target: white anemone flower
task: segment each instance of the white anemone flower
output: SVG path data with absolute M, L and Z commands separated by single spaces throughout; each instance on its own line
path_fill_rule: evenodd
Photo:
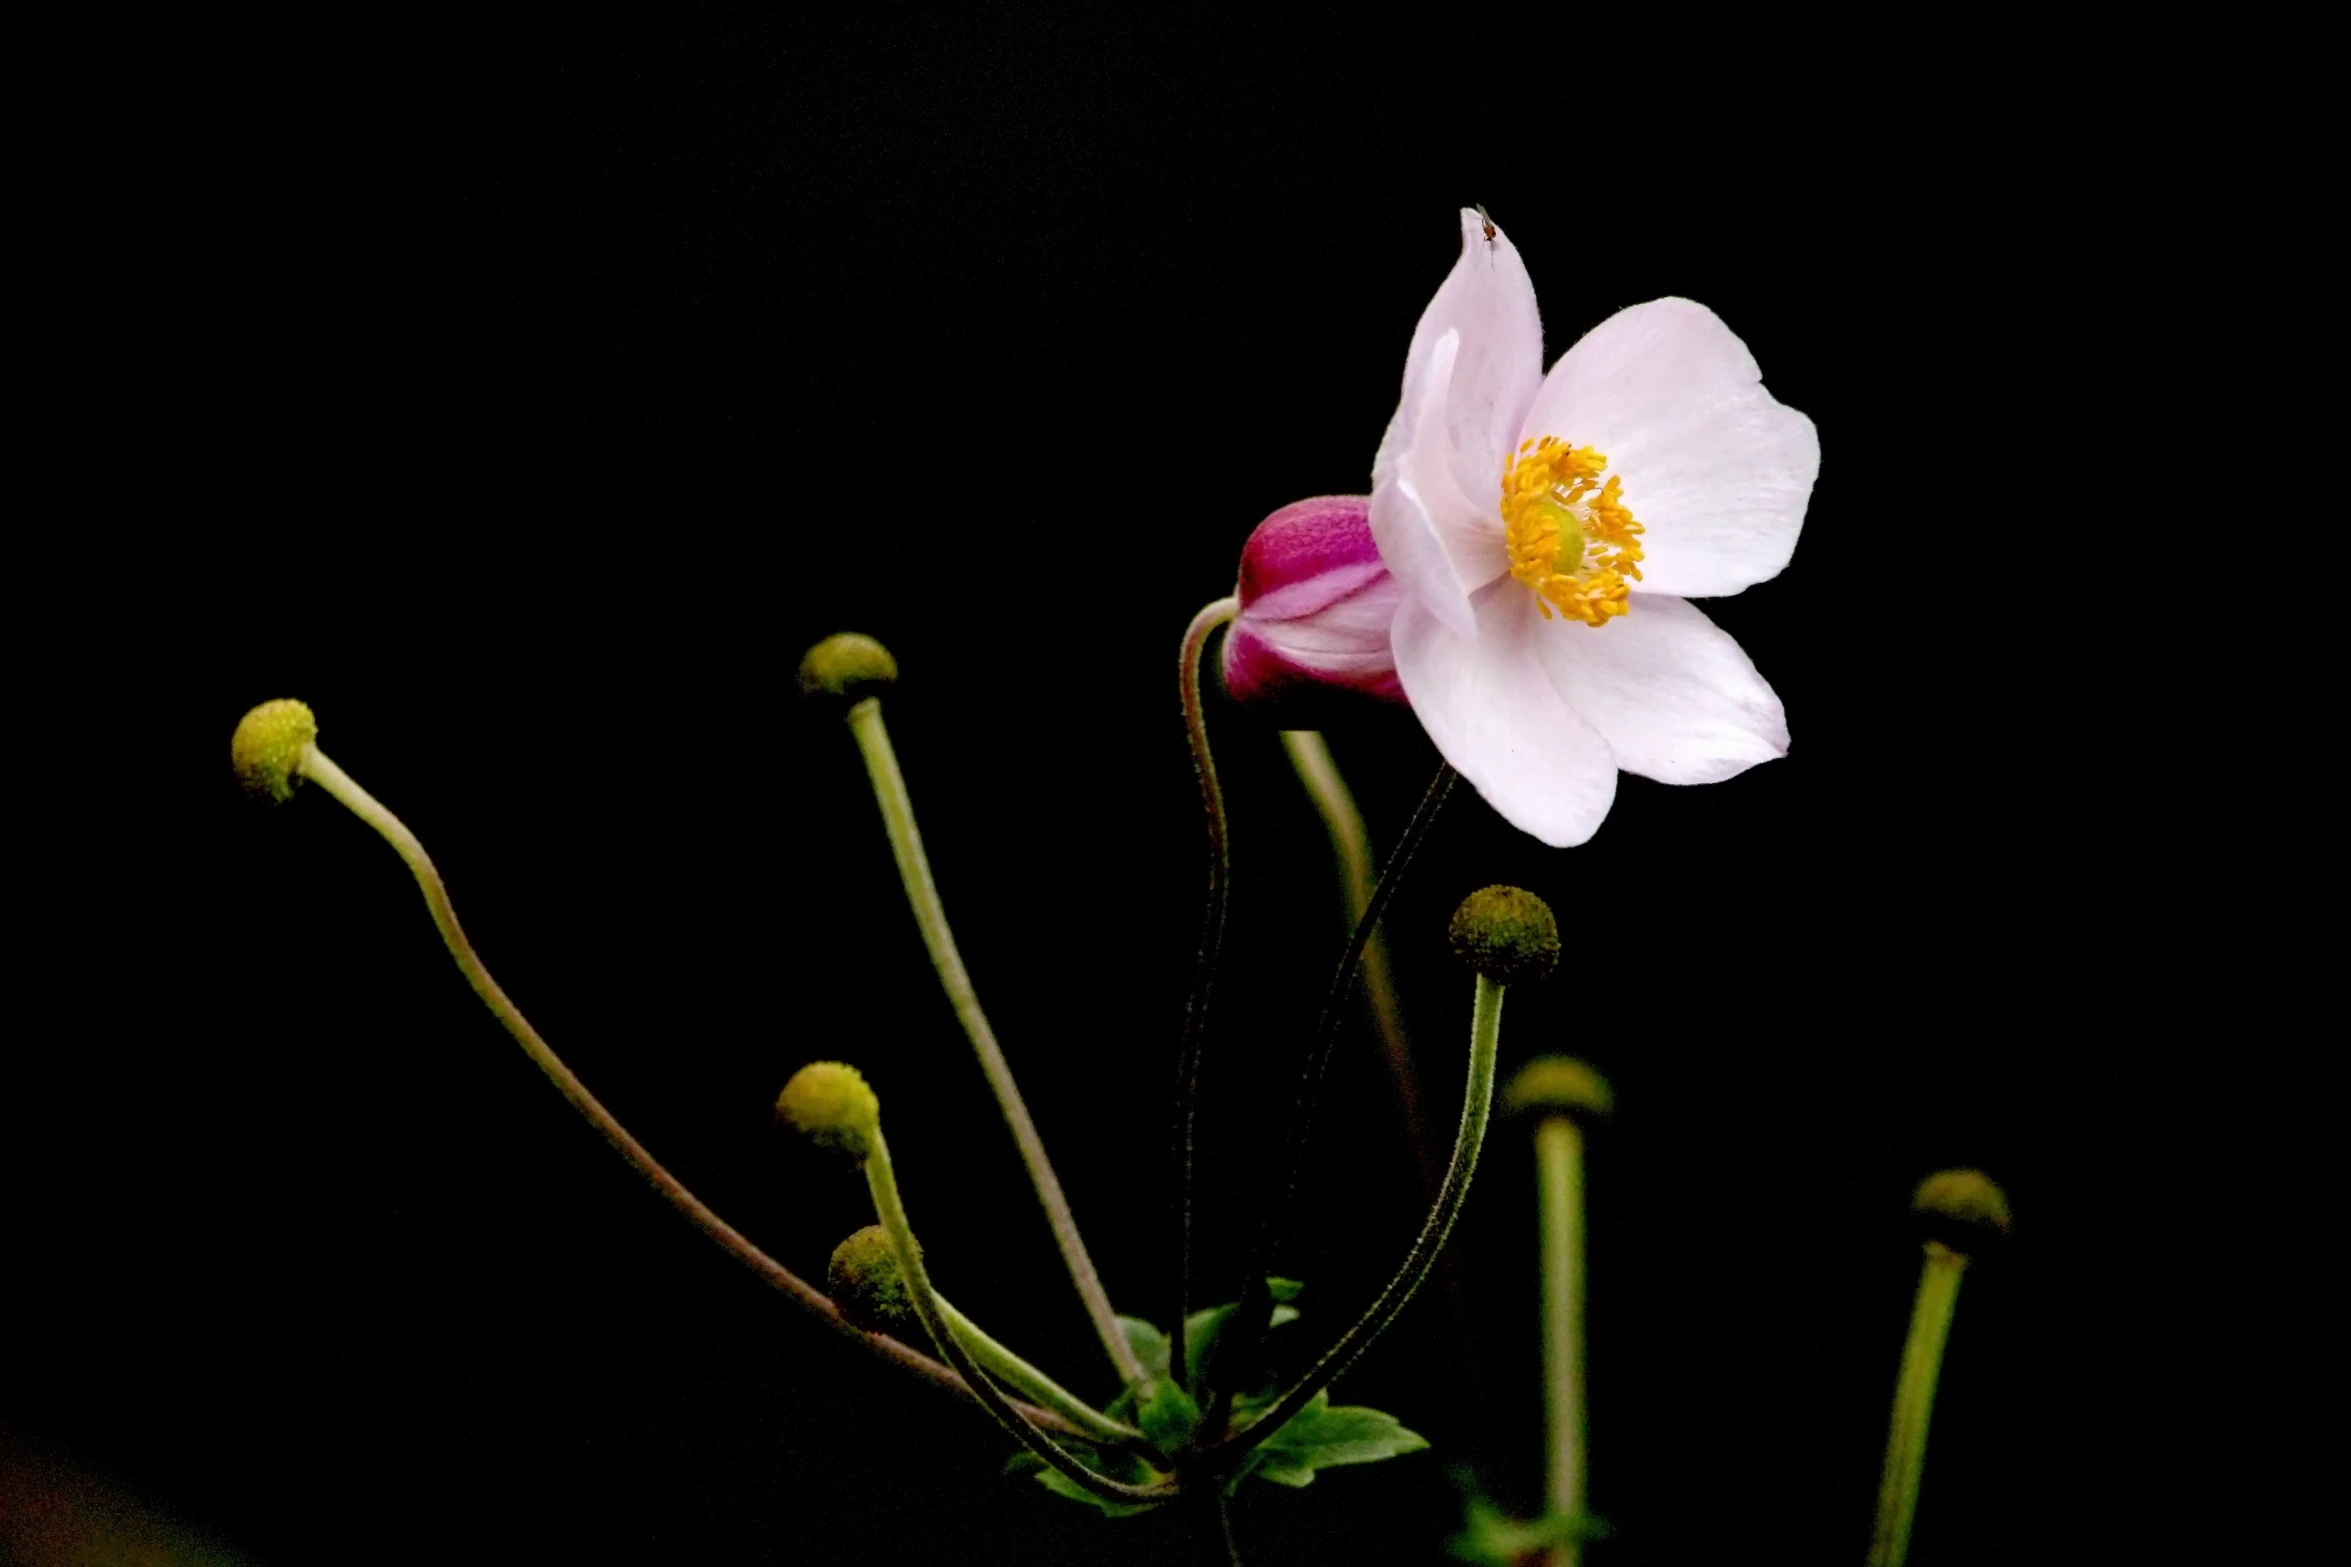
M 1418 322 L 1407 359 L 1401 400 L 1375 461 L 1369 529 L 1405 596 L 1389 629 L 1403 691 L 1442 754 L 1504 818 L 1550 845 L 1587 841 L 1611 807 L 1619 769 L 1668 783 L 1719 782 L 1788 749 L 1784 708 L 1741 649 L 1688 599 L 1733 594 L 1779 573 L 1791 558 L 1819 463 L 1812 421 L 1770 397 L 1748 348 L 1706 307 L 1675 297 L 1627 308 L 1595 327 L 1542 374 L 1540 322 L 1531 281 L 1512 242 L 1475 211 L 1462 212 L 1463 254 Z

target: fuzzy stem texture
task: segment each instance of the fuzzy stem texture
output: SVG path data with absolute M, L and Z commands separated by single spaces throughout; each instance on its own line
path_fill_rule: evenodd
M 1268 1279 L 1286 1223 L 1310 1140 L 1323 1083 L 1362 957 L 1412 857 L 1428 833 L 1459 774 L 1442 763 L 1367 900 L 1326 995 L 1302 1063 L 1292 1117 L 1275 1173 L 1267 1185 L 1239 1301 L 1208 1373 L 1214 1388 L 1205 1425 L 1220 1429 L 1229 1414 L 1234 1389 L 1258 1373 L 1274 1305 Z
M 1281 739 L 1294 769 L 1323 822 L 1339 867 L 1347 922 L 1350 930 L 1371 900 L 1375 876 L 1368 831 L 1362 815 L 1320 731 L 1284 731 Z M 1410 1151 L 1423 1176 L 1424 1196 L 1433 1192 L 1438 1183 L 1409 1048 L 1402 1029 L 1384 932 L 1375 928 L 1367 940 L 1362 959 L 1362 981 L 1369 1009 L 1381 1039 L 1392 1087 Z
M 1172 1364 L 1186 1365 L 1186 1320 L 1191 1309 L 1194 1154 L 1199 1067 L 1212 989 L 1225 921 L 1230 872 L 1228 829 L 1223 799 L 1207 735 L 1199 667 L 1209 636 L 1238 616 L 1239 600 L 1230 596 L 1203 606 L 1186 630 L 1179 655 L 1179 695 L 1197 781 L 1201 791 L 1209 853 L 1209 875 L 1200 935 L 1179 1050 L 1174 1120 L 1171 1135 L 1171 1199 L 1177 1248 L 1176 1290 L 1171 1331 Z
M 1148 1376 L 1121 1329 L 1031 1117 L 957 950 L 921 841 L 907 788 L 882 718 L 879 698 L 868 698 L 851 707 L 847 720 L 863 756 L 899 872 L 924 942 L 952 1006 L 969 1039 L 1025 1165 L 1065 1263 L 1103 1347 L 1124 1380 L 1134 1384 Z
M 1394 1320 L 1426 1278 L 1464 1206 L 1489 1122 L 1504 988 L 1481 974 L 1476 980 L 1469 1065 L 1456 1146 L 1436 1203 L 1397 1271 L 1365 1313 L 1268 1412 L 1209 1449 L 1204 1456 L 1208 1468 L 1273 1436 L 1320 1392 L 1345 1372 Z
M 864 1348 L 946 1390 L 976 1400 L 978 1395 L 954 1370 L 890 1336 L 865 1332 L 846 1321 L 830 1298 L 792 1273 L 718 1216 L 675 1177 L 602 1105 L 545 1041 L 493 979 L 462 930 L 439 872 L 419 841 L 399 819 L 314 746 L 304 753 L 298 770 L 380 834 L 400 856 L 418 882 L 432 918 L 452 958 L 476 993 L 573 1107 L 682 1215 L 766 1282 Z M 1075 1431 L 1063 1417 L 1034 1409 L 1028 1415 L 1052 1429 Z
M 1150 1504 L 1173 1500 L 1183 1489 L 1174 1481 L 1141 1487 L 1114 1480 L 1093 1470 L 1024 1418 L 985 1375 L 972 1352 L 951 1328 L 931 1282 L 898 1189 L 886 1139 L 876 1125 L 864 1167 L 877 1218 L 889 1235 L 912 1306 L 934 1343 L 1001 1425 L 1042 1461 L 1093 1494 L 1121 1502 Z
M 1136 1428 L 1111 1419 L 1060 1386 L 1040 1370 L 989 1335 L 942 1296 L 935 1297 L 942 1318 L 971 1353 L 976 1363 L 1006 1388 L 1063 1417 L 1087 1437 L 1104 1443 L 1141 1442 L 1144 1435 Z

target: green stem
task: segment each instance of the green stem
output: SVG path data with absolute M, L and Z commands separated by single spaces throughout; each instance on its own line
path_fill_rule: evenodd
M 1111 1419 L 1055 1383 L 1050 1377 L 991 1337 L 941 1295 L 936 1300 L 942 1317 L 984 1371 L 1009 1389 L 1058 1414 L 1090 1439 L 1110 1444 L 1143 1442 L 1143 1434 L 1136 1428 Z
M 1190 1311 L 1192 1259 L 1192 1207 L 1198 1075 L 1207 1016 L 1225 920 L 1231 862 L 1225 810 L 1206 730 L 1199 674 L 1200 658 L 1210 634 L 1238 616 L 1238 598 L 1228 597 L 1202 607 L 1186 630 L 1179 656 L 1179 692 L 1194 768 L 1201 791 L 1209 849 L 1209 878 L 1199 941 L 1179 1051 L 1174 1123 L 1171 1136 L 1171 1197 L 1177 1241 L 1177 1288 L 1171 1327 L 1171 1364 L 1180 1368 L 1186 1364 L 1186 1321 Z
M 1967 1258 L 1940 1243 L 1928 1242 L 1895 1396 L 1869 1567 L 1901 1567 L 1906 1559 L 1923 1471 L 1930 1418 L 1943 1355 Z
M 1547 1506 L 1552 1515 L 1575 1518 L 1584 1510 L 1586 1455 L 1584 1312 L 1585 1292 L 1582 1139 L 1575 1122 L 1565 1115 L 1543 1119 L 1536 1132 L 1542 1277 L 1543 1342 L 1548 1437 Z M 1575 1567 L 1579 1547 L 1572 1541 L 1551 1548 L 1551 1567 Z
M 1141 1382 L 1148 1376 L 1122 1332 L 1031 1118 L 957 950 L 921 842 L 906 786 L 875 697 L 852 706 L 847 717 L 867 768 L 898 869 L 926 947 L 953 1008 L 971 1042 L 1047 1216 L 1061 1254 L 1106 1352 L 1127 1383 Z
M 1435 1205 L 1398 1270 L 1367 1311 L 1268 1412 L 1201 1455 L 1206 1469 L 1273 1436 L 1321 1391 L 1342 1375 L 1395 1319 L 1429 1273 L 1465 1203 L 1489 1121 L 1504 988 L 1481 974 L 1476 982 L 1468 1076 L 1454 1152 Z
M 1221 1487 L 1205 1486 L 1194 1492 L 1187 1501 L 1187 1508 L 1192 1514 L 1199 1561 L 1203 1567 L 1243 1567 L 1231 1521 L 1229 1502 Z
M 1351 930 L 1372 898 L 1374 870 L 1367 826 L 1321 732 L 1310 730 L 1283 730 L 1281 739 L 1295 771 L 1324 824 L 1340 870 L 1348 926 Z M 1412 1155 L 1422 1171 L 1424 1196 L 1435 1189 L 1437 1180 L 1408 1044 L 1403 1034 L 1384 932 L 1374 929 L 1365 946 L 1362 961 L 1362 979 L 1368 1005 L 1384 1047 L 1391 1083 Z
M 391 845 L 414 875 L 445 945 L 471 987 L 569 1102 L 668 1201 L 715 1242 L 775 1288 L 867 1350 L 948 1390 L 975 1399 L 979 1396 L 955 1371 L 893 1337 L 865 1332 L 846 1321 L 830 1299 L 781 1265 L 713 1212 L 651 1155 L 586 1088 L 494 981 L 461 928 L 440 875 L 424 848 L 402 822 L 314 746 L 303 754 L 298 770 L 380 834 Z M 1062 1417 L 1037 1411 L 1035 1416 L 1058 1430 L 1070 1427 Z
M 1361 959 L 1412 857 L 1430 829 L 1459 774 L 1442 762 L 1366 903 L 1324 999 L 1302 1068 L 1293 1112 L 1279 1166 L 1262 1207 L 1240 1299 L 1218 1348 L 1224 1371 L 1212 1365 L 1208 1374 L 1216 1384 L 1205 1422 L 1207 1429 L 1219 1429 L 1229 1413 L 1233 1390 L 1257 1373 L 1274 1306 L 1267 1281 L 1303 1166 L 1324 1079 Z
M 1184 1489 L 1174 1480 L 1144 1487 L 1127 1484 L 1097 1473 L 1016 1412 L 981 1369 L 970 1347 L 952 1330 L 929 1277 L 897 1187 L 887 1143 L 878 1124 L 873 1128 L 865 1169 L 876 1215 L 888 1234 L 914 1310 L 932 1341 L 1002 1426 L 1042 1461 L 1094 1494 L 1122 1502 L 1151 1504 L 1173 1499 Z
M 1418 1177 L 1416 1195 L 1423 1204 L 1433 1204 L 1443 1174 L 1397 1000 L 1383 924 L 1372 929 L 1363 951 L 1361 970 L 1365 1001 L 1381 1042 L 1400 1135 Z M 1366 824 L 1322 734 L 1311 730 L 1283 731 L 1282 742 L 1303 787 L 1323 820 L 1340 873 L 1347 926 L 1351 931 L 1372 898 L 1375 868 Z M 1446 1335 L 1461 1383 L 1476 1400 L 1488 1397 L 1489 1379 L 1484 1349 L 1474 1324 L 1473 1287 L 1461 1254 L 1449 1251 L 1440 1256 L 1437 1288 L 1452 1330 Z

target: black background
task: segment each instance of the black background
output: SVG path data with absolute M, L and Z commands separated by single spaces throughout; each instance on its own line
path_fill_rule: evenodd
M 739 1226 L 807 1275 L 863 1216 L 859 1186 L 776 1139 L 766 1106 L 803 1060 L 856 1060 L 882 1093 L 910 1207 L 958 1304 L 1087 1390 L 1104 1371 L 914 933 L 849 738 L 791 696 L 800 651 L 837 628 L 880 635 L 905 670 L 887 709 L 961 943 L 1121 1307 L 1164 1319 L 1166 1098 L 1204 861 L 1170 667 L 1190 612 L 1227 591 L 1248 528 L 1293 498 L 1364 490 L 1415 318 L 1455 255 L 1457 208 L 1484 201 L 1528 259 L 1553 355 L 1617 307 L 1671 293 L 1715 307 L 1823 436 L 1822 480 L 1786 576 L 1710 608 L 1786 699 L 1793 753 L 1718 788 L 1626 782 L 1591 845 L 1549 852 L 1457 795 L 1390 921 L 1427 1093 L 1445 1118 L 1470 991 L 1438 936 L 1462 892 L 1508 879 L 1553 900 L 1577 971 L 1511 1002 L 1504 1061 L 1567 1048 L 1611 1074 L 1622 1110 L 1592 1148 L 1593 1489 L 1617 1563 L 1858 1558 L 1916 1259 L 1902 1207 L 1928 1170 L 1980 1163 L 2014 1196 L 2018 1244 L 1970 1276 L 1952 1345 L 1914 1562 L 2069 1560 L 2167 1528 L 2137 1408 L 2177 1308 L 2125 1284 L 2150 1253 L 2118 1200 L 2159 1138 L 2129 1044 L 2158 1006 L 2115 756 L 2165 752 L 2121 716 L 2117 663 L 2064 607 L 2092 591 L 2058 454 L 2103 449 L 2092 365 L 2145 307 L 2136 213 L 2084 146 L 1983 117 L 1909 54 L 1852 77 L 1751 63 L 1704 85 L 1656 41 L 1463 26 L 1452 42 L 1313 19 L 1228 28 L 1009 18 L 825 27 L 664 11 L 659 21 L 511 27 L 214 24 L 148 40 L 87 108 L 57 323 L 78 345 L 55 388 L 84 430 L 58 567 L 18 582 L 28 639 L 35 747 L 9 1174 L 14 1363 L 0 1410 L 271 1561 L 1183 1561 L 1171 1519 L 1108 1522 L 996 1473 L 1007 1444 L 978 1416 L 853 1353 L 678 1222 L 560 1103 L 450 970 L 398 861 L 316 790 L 275 811 L 239 799 L 224 751 L 247 706 L 296 694 L 319 710 L 325 749 L 417 829 L 502 982 L 636 1132 Z M 1398 1412 L 1435 1451 L 1240 1504 L 1247 1560 L 1435 1560 L 1460 1514 L 1451 1465 L 1526 1508 L 1540 1479 L 1529 1153 L 1505 1127 L 1457 1241 L 1483 1380 L 1466 1381 L 1435 1291 L 1339 1391 Z M 1249 1175 L 1340 937 L 1328 855 L 1268 728 L 1218 706 L 1239 899 L 1207 1075 L 1212 1200 Z M 1410 1235 L 1414 1181 L 1367 1035 L 1342 1050 L 1290 1270 L 1310 1281 L 1303 1334 L 1336 1331 Z M 1380 841 L 1399 831 L 1436 758 L 1406 717 L 1333 733 Z M 1208 1263 L 1230 1271 L 1231 1222 L 1213 1202 Z

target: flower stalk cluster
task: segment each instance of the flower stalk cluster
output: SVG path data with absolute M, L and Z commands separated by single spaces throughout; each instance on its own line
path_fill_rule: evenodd
M 907 787 L 884 722 L 878 695 L 864 695 L 848 708 L 847 720 L 866 766 L 904 888 L 939 980 L 971 1044 L 1028 1173 L 1068 1271 L 1107 1354 L 1127 1382 L 1140 1381 L 1144 1374 L 1120 1328 L 1063 1190 L 957 948 L 923 846 Z M 808 662 L 815 662 L 830 642 L 811 652 Z
M 1361 981 L 1410 1124 L 1418 1092 L 1379 933 L 1399 882 L 1462 777 L 1496 813 L 1545 846 L 1573 847 L 1600 830 L 1622 772 L 1668 783 L 1717 783 L 1788 749 L 1785 709 L 1744 653 L 1693 601 L 1730 595 L 1777 575 L 1792 558 L 1819 462 L 1812 422 L 1771 397 L 1745 344 L 1702 305 L 1666 298 L 1617 312 L 1544 367 L 1542 323 L 1518 249 L 1481 209 L 1461 214 L 1461 255 L 1420 317 L 1407 349 L 1398 403 L 1370 465 L 1368 495 L 1317 497 L 1277 509 L 1246 539 L 1233 591 L 1196 615 L 1180 644 L 1179 696 L 1202 802 L 1209 862 L 1201 932 L 1178 1048 L 1172 1136 L 1172 1313 L 1167 1331 L 1118 1313 L 956 943 L 882 710 L 901 670 L 874 638 L 840 634 L 811 647 L 796 674 L 804 698 L 842 719 L 861 756 L 908 908 L 1118 1386 L 1092 1403 L 990 1334 L 941 1294 L 908 1213 L 874 1087 L 851 1062 L 813 1061 L 787 1080 L 774 1106 L 777 1124 L 862 1174 L 876 1221 L 840 1242 L 817 1290 L 690 1193 L 573 1074 L 493 979 L 459 924 L 442 878 L 414 834 L 319 749 L 316 717 L 299 701 L 263 703 L 236 729 L 230 759 L 249 793 L 282 803 L 311 782 L 380 833 L 410 869 L 458 970 L 558 1090 L 682 1214 L 790 1299 L 872 1353 L 987 1411 L 1049 1487 L 1119 1515 L 1182 1500 L 1219 1560 L 1235 1556 L 1227 1500 L 1244 1478 L 1303 1486 L 1322 1468 L 1395 1456 L 1426 1444 L 1380 1411 L 1331 1405 L 1331 1387 L 1372 1347 L 1428 1278 L 1467 1203 L 1492 1118 L 1505 995 L 1549 976 L 1564 952 L 1547 902 L 1519 886 L 1486 886 L 1460 901 L 1445 934 L 1473 978 L 1467 1057 L 1453 1145 L 1416 1232 L 1373 1300 L 1317 1352 L 1277 1356 L 1273 1332 L 1299 1316 L 1297 1283 L 1276 1276 L 1325 1081 Z M 1211 655 L 1232 706 L 1295 725 L 1303 715 L 1408 707 L 1441 759 L 1432 785 L 1376 876 L 1366 826 L 1319 733 L 1289 728 L 1283 744 L 1330 834 L 1353 923 L 1312 1033 L 1285 1054 L 1250 1045 L 1296 1088 L 1278 1155 L 1259 1192 L 1247 1263 L 1231 1304 L 1199 1308 L 1192 1196 L 1203 1058 L 1224 1043 L 1210 1015 L 1232 882 L 1231 824 L 1209 743 Z M 1472 1558 L 1572 1565 L 1594 1529 L 1586 1492 L 1584 1128 L 1610 1107 L 1607 1083 L 1580 1060 L 1542 1056 L 1516 1074 L 1505 1100 L 1534 1121 L 1548 1443 L 1544 1517 L 1516 1526 L 1489 1510 L 1458 1549 Z M 1947 1171 L 1922 1185 L 1915 1206 L 1932 1229 L 1894 1400 L 1871 1564 L 1900 1567 L 1908 1549 L 1941 1357 L 1968 1257 L 2008 1228 L 2006 1199 L 1978 1171 Z
M 317 722 L 303 703 L 283 700 L 264 704 L 242 720 L 232 744 L 232 763 L 241 779 L 263 796 L 285 801 L 303 781 L 314 783 L 386 840 L 413 875 L 443 942 L 468 984 L 569 1103 L 679 1212 L 723 1249 L 788 1298 L 878 1356 L 952 1393 L 971 1398 L 972 1390 L 955 1371 L 895 1338 L 861 1331 L 828 1298 L 733 1227 L 692 1192 L 631 1134 L 561 1059 L 496 982 L 461 927 L 443 879 L 421 843 L 405 825 L 316 746 Z M 1059 1419 L 1039 1411 L 1035 1418 L 1054 1425 Z

